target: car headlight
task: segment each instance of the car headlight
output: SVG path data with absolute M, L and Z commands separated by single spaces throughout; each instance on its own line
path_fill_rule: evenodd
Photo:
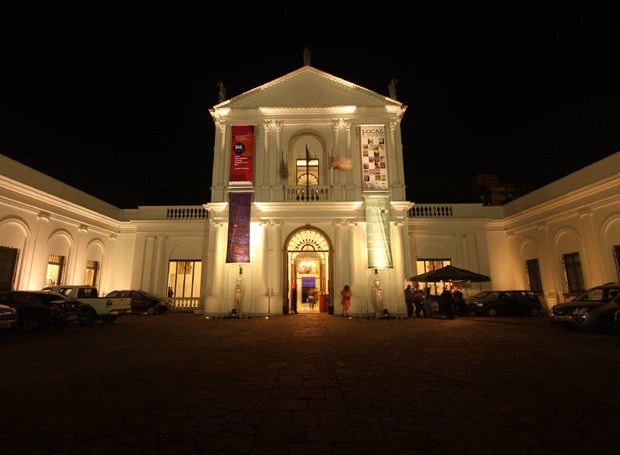
M 587 315 L 589 311 L 589 307 L 582 307 L 574 310 L 573 314 L 574 314 L 578 316 L 583 316 Z

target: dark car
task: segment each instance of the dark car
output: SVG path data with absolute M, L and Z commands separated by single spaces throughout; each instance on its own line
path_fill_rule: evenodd
M 4 334 L 4 333 L 9 331 L 17 322 L 17 313 L 15 308 L 6 305 L 0 304 L 0 334 Z
M 480 315 L 490 316 L 507 315 L 520 315 L 539 316 L 542 306 L 539 297 L 531 291 L 527 290 L 506 290 L 502 291 L 494 290 L 481 292 L 473 297 L 467 299 L 468 311 Z
M 612 282 L 591 288 L 582 294 L 567 302 L 554 305 L 551 309 L 548 315 L 552 323 L 556 323 L 567 328 L 578 328 L 596 330 L 606 333 L 612 333 L 616 331 L 616 315 L 620 308 L 620 282 Z
M 149 292 L 138 290 L 116 290 L 107 294 L 106 297 L 118 297 L 131 298 L 131 306 L 132 312 L 145 312 L 150 315 L 159 313 L 160 314 L 167 312 L 171 308 L 171 303 L 169 299 L 155 295 Z
M 44 291 L 6 291 L 0 293 L 0 303 L 15 308 L 17 312 L 18 318 L 16 326 L 22 329 L 27 333 L 31 333 L 44 326 L 53 327 L 65 327 L 71 323 L 79 320 L 81 305 L 79 301 L 72 300 L 59 293 Z

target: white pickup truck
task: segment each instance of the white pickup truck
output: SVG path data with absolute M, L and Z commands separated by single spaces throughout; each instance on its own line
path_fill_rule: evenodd
M 121 298 L 99 297 L 98 291 L 96 286 L 80 285 L 48 285 L 43 288 L 44 291 L 53 291 L 62 294 L 71 299 L 78 300 L 81 304 L 81 314 L 79 321 L 81 325 L 92 325 L 99 319 L 105 323 L 111 323 L 121 314 L 131 313 L 131 298 Z

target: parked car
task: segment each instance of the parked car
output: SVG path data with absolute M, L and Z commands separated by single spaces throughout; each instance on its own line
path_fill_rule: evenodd
M 6 305 L 0 304 L 0 334 L 3 334 L 10 330 L 17 322 L 17 312 L 15 308 Z
M 539 316 L 542 306 L 539 297 L 531 291 L 527 290 L 492 290 L 482 292 L 473 297 L 466 299 L 468 311 L 480 315 L 490 316 L 507 315 L 520 315 Z
M 580 328 L 601 331 L 605 333 L 613 333 L 616 329 L 616 314 L 620 308 L 620 282 L 612 282 L 590 288 L 582 294 L 567 302 L 554 305 L 551 309 L 548 315 L 552 323 L 555 323 L 567 328 Z
M 43 326 L 60 327 L 65 327 L 75 320 L 76 323 L 79 319 L 81 305 L 79 301 L 69 299 L 63 295 L 55 292 L 39 291 L 5 291 L 0 293 L 0 303 L 16 309 L 18 318 L 16 326 L 22 329 L 27 333 L 31 333 Z
M 161 314 L 166 312 L 171 308 L 171 303 L 169 299 L 155 295 L 149 292 L 138 290 L 116 290 L 107 294 L 106 297 L 127 297 L 131 298 L 131 308 L 132 312 L 145 312 L 150 315 L 157 314 Z

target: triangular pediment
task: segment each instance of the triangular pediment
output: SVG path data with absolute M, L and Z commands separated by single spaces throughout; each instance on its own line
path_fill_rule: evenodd
M 299 69 L 237 96 L 218 104 L 215 108 L 243 109 L 301 107 L 355 106 L 376 107 L 389 105 L 402 106 L 400 102 L 319 70 L 307 64 Z

